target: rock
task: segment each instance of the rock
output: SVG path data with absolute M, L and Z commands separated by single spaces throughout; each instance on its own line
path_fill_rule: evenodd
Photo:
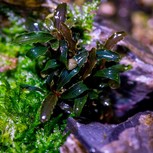
M 67 139 L 63 146 L 61 147 L 60 148 L 60 153 L 87 153 L 86 149 L 85 149 L 81 143 L 80 143 L 78 139 L 77 140 L 73 134 L 70 134 L 67 138 Z
M 128 120 L 122 123 L 115 125 L 103 124 L 96 122 L 95 123 L 83 124 L 76 121 L 75 119 L 71 118 L 68 119 L 68 123 L 67 125 L 69 130 L 80 142 L 86 149 L 88 153 L 141 153 L 152 153 L 153 151 L 153 112 L 149 111 L 145 111 L 147 112 L 141 112 L 128 119 Z M 64 152 L 64 151 L 60 153 L 70 153 L 68 152 Z M 70 138 L 72 137 L 74 136 L 70 136 Z M 78 152 L 81 153 L 83 152 Z

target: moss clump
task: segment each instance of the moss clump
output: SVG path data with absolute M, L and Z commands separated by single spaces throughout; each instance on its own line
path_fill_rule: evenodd
M 43 87 L 43 83 L 41 79 L 37 75 L 34 66 L 36 61 L 31 61 L 30 59 L 25 57 L 25 53 L 29 46 L 20 46 L 9 43 L 13 36 L 12 31 L 10 34 L 9 27 L 4 29 L 1 29 L 2 34 L 0 37 L 0 62 L 1 66 L 4 65 L 3 61 L 3 57 L 12 58 L 17 58 L 17 64 L 15 68 L 11 70 L 3 72 L 0 72 L 0 153 L 4 153 L 5 152 L 10 153 L 14 153 L 21 152 L 19 153 L 32 152 L 45 152 L 49 151 L 54 153 L 59 152 L 59 147 L 63 142 L 65 140 L 65 136 L 62 134 L 65 128 L 65 123 L 61 121 L 62 115 L 57 116 L 50 121 L 45 124 L 41 124 L 39 120 L 41 102 L 45 94 L 45 88 Z M 20 31 L 22 25 L 18 25 L 11 21 L 10 23 L 13 29 L 15 25 L 15 29 L 18 27 Z

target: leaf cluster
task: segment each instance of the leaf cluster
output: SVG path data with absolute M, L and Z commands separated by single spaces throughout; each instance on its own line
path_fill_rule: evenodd
M 46 86 L 48 90 L 48 94 L 42 104 L 40 118 L 41 122 L 45 122 L 49 120 L 52 113 L 58 102 L 62 109 L 68 110 L 78 116 L 81 114 L 83 108 L 87 101 L 89 102 L 101 100 L 103 93 L 106 88 L 116 88 L 120 85 L 120 80 L 119 73 L 129 69 L 131 67 L 127 66 L 118 64 L 120 59 L 120 55 L 116 52 L 110 50 L 117 42 L 124 38 L 125 34 L 124 32 L 120 32 L 116 33 L 109 38 L 104 45 L 97 43 L 97 47 L 90 50 L 86 49 L 79 40 L 79 31 L 76 31 L 75 25 L 71 26 L 68 21 L 67 14 L 67 5 L 64 3 L 59 4 L 53 15 L 47 17 L 44 23 L 46 30 L 42 30 L 34 31 L 24 34 L 20 35 L 16 37 L 15 42 L 21 44 L 31 44 L 34 46 L 27 52 L 27 56 L 33 60 L 36 60 L 37 64 L 36 66 L 38 74 L 43 78 Z

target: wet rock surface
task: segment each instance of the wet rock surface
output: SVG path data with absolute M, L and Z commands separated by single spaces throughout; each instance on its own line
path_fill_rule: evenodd
M 141 153 L 152 153 L 153 151 L 153 112 L 149 111 L 145 111 L 147 112 L 141 112 L 128 119 L 128 120 L 122 123 L 116 125 L 102 124 L 97 122 L 93 123 L 85 124 L 80 123 L 75 120 L 71 118 L 68 119 L 68 128 L 71 133 L 75 136 L 89 153 Z M 64 151 L 61 153 L 70 153 L 68 152 Z

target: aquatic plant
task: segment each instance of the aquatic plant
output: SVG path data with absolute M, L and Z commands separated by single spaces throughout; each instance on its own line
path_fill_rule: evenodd
M 119 73 L 129 69 L 131 66 L 127 66 L 118 64 L 120 59 L 120 55 L 116 52 L 110 50 L 117 42 L 124 38 L 126 32 L 118 32 L 113 35 L 107 40 L 105 44 L 101 44 L 97 41 L 97 46 L 91 49 L 92 50 L 87 50 L 84 43 L 82 35 L 84 28 L 82 28 L 82 25 L 75 24 L 77 21 L 72 22 L 67 14 L 67 5 L 64 3 L 58 5 L 57 9 L 55 11 L 52 15 L 47 16 L 43 24 L 43 28 L 36 31 L 33 31 L 17 36 L 14 42 L 20 44 L 31 44 L 34 46 L 26 54 L 31 60 L 35 60 L 37 64 L 36 65 L 37 72 L 44 80 L 48 93 L 48 94 L 42 104 L 41 109 L 41 113 L 40 118 L 41 122 L 45 122 L 49 120 L 54 109 L 57 104 L 63 109 L 64 109 L 78 116 L 81 114 L 83 108 L 87 101 L 101 101 L 101 98 L 104 93 L 105 89 L 109 87 L 114 89 L 118 87 L 120 83 L 120 78 Z

